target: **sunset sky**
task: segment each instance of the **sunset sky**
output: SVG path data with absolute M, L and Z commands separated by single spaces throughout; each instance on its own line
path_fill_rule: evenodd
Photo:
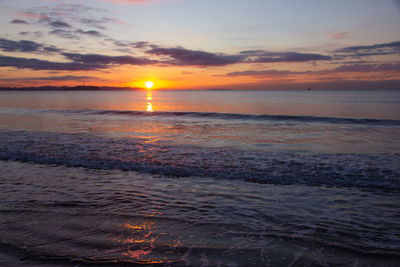
M 303 89 L 309 87 L 319 89 L 400 89 L 400 1 L 390 0 L 339 0 L 331 1 L 311 0 L 307 1 L 271 0 L 91 0 L 84 1 L 39 0 L 0 0 L 0 86 L 14 87 L 51 85 L 60 86 L 90 85 L 144 87 L 144 81 L 154 81 L 155 89 L 196 89 L 219 88 L 246 89 Z

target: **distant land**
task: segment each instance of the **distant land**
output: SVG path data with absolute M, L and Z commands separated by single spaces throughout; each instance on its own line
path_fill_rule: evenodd
M 249 88 L 245 89 L 239 88 L 222 88 L 184 89 L 161 88 L 153 89 L 154 90 L 173 90 L 171 91 L 180 90 L 185 90 L 194 91 L 198 90 L 213 91 L 224 91 L 247 90 L 304 90 L 308 91 L 313 90 L 366 90 L 400 90 L 400 80 L 393 83 L 389 82 L 378 86 L 373 82 L 357 84 L 350 83 L 347 87 L 342 85 L 338 81 L 337 86 L 324 84 L 313 84 L 319 86 L 311 87 L 306 85 L 302 86 L 291 86 L 287 84 L 278 85 L 262 88 Z M 0 91 L 129 91 L 146 90 L 145 88 L 139 87 L 123 87 L 101 86 L 88 86 L 84 85 L 76 86 L 48 86 L 16 87 L 8 87 L 0 86 Z
M 98 86 L 76 86 L 72 87 L 64 86 L 59 87 L 55 86 L 43 86 L 39 87 L 0 87 L 0 91 L 79 91 L 83 90 L 88 91 L 106 91 L 111 90 L 115 91 L 122 90 L 142 90 L 142 88 L 134 87 L 120 87 Z
M 72 86 L 74 87 L 66 86 L 51 86 L 29 87 L 0 87 L 0 91 L 118 91 L 141 90 L 145 90 L 145 88 L 135 87 L 121 87 L 99 86 L 88 86 L 83 85 L 79 86 Z M 203 89 L 201 90 L 218 91 L 227 91 L 232 90 L 234 89 L 224 88 L 213 88 L 209 89 Z

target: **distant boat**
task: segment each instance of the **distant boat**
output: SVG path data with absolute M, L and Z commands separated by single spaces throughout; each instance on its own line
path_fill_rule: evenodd
M 311 88 L 307 88 L 307 90 L 311 90 Z

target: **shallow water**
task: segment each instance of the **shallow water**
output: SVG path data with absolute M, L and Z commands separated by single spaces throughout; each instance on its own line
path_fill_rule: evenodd
M 311 263 L 320 265 L 376 263 L 395 266 L 399 256 L 400 240 L 399 215 L 393 211 L 398 209 L 399 192 L 388 192 L 384 190 L 365 190 L 357 188 L 336 188 L 332 187 L 292 185 L 283 186 L 254 184 L 238 180 L 218 180 L 202 177 L 171 178 L 131 172 L 95 170 L 57 166 L 46 167 L 36 164 L 2 161 L 1 185 L 2 249 L 17 257 L 24 254 L 23 263 L 57 262 L 92 263 L 131 262 L 172 263 L 182 265 L 199 265 L 203 259 L 213 266 L 218 264 L 261 265 L 268 263 L 286 265 Z
M 398 206 L 400 183 L 400 91 L 374 91 L 295 91 L 239 92 L 233 91 L 164 92 L 105 92 L 0 92 L 0 227 L 2 234 L 0 242 L 0 263 L 7 265 L 105 265 L 138 263 L 179 266 L 301 266 L 305 265 L 318 266 L 397 266 L 400 260 L 400 210 Z

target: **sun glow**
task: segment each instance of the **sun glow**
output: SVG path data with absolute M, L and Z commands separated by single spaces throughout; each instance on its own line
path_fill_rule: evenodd
M 152 103 L 150 102 L 148 102 L 147 105 L 146 111 L 151 112 L 153 111 Z
M 154 82 L 150 81 L 146 81 L 145 83 L 145 87 L 148 89 L 150 89 L 154 86 Z

